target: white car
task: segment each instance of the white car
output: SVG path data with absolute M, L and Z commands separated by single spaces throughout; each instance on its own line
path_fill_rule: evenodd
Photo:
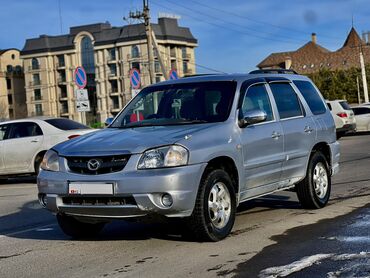
M 93 132 L 95 130 L 72 120 L 61 118 L 51 118 L 43 117 L 41 118 L 32 118 L 1 122 L 0 125 L 0 176 L 6 176 L 22 174 L 38 174 L 39 170 L 40 164 L 46 151 L 55 145 L 59 143 L 87 133 Z
M 357 131 L 370 131 L 370 106 L 368 105 L 364 105 L 362 106 L 352 107 L 352 109 L 354 113 L 356 121 Z
M 336 127 L 337 137 L 339 138 L 345 134 L 351 132 L 355 132 L 356 130 L 356 120 L 353 112 L 346 100 L 333 100 L 329 101 L 327 100 L 326 102 L 331 112 L 335 122 Z

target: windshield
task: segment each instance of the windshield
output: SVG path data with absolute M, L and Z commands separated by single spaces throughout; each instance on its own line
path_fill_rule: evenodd
M 114 121 L 110 127 L 115 128 L 127 128 L 145 126 L 156 126 L 188 124 L 220 122 L 226 120 L 230 112 L 236 88 L 236 82 L 228 81 L 222 81 L 216 82 L 211 82 L 188 83 L 148 87 L 142 90 Z
M 48 119 L 44 121 L 55 127 L 61 130 L 67 131 L 68 130 L 85 129 L 89 129 L 89 127 L 74 121 L 67 119 L 58 118 L 54 119 Z

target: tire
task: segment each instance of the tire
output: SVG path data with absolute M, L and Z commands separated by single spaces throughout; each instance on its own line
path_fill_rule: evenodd
M 308 166 L 306 176 L 301 182 L 296 185 L 297 195 L 300 202 L 303 208 L 308 209 L 318 209 L 324 207 L 328 202 L 330 197 L 331 187 L 331 178 L 329 170 L 328 163 L 325 156 L 320 152 L 314 152 L 311 156 Z
M 205 173 L 200 184 L 194 209 L 192 214 L 186 221 L 187 226 L 189 231 L 195 239 L 202 241 L 218 241 L 223 239 L 228 236 L 231 231 L 234 224 L 236 211 L 236 197 L 232 181 L 228 173 L 220 169 L 216 169 Z M 210 204 L 213 204 L 213 209 L 210 208 Z
M 106 223 L 95 223 L 97 224 L 86 223 L 79 221 L 73 217 L 62 214 L 57 214 L 57 220 L 60 227 L 65 234 L 73 238 L 91 238 L 97 236 L 102 229 L 104 228 L 105 224 Z

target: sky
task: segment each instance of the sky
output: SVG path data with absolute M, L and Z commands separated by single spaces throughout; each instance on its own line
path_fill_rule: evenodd
M 174 14 L 180 16 L 179 25 L 185 27 L 189 27 L 194 36 L 199 41 L 196 50 L 197 73 L 225 72 L 230 73 L 238 72 L 243 73 L 255 69 L 257 64 L 271 53 L 276 52 L 295 50 L 310 40 L 312 31 L 317 33 L 317 40 L 319 44 L 330 50 L 336 50 L 342 46 L 353 23 L 360 36 L 363 31 L 370 31 L 370 9 L 369 0 L 263 0 L 256 1 L 242 0 L 149 0 L 152 22 L 157 22 L 158 13 L 162 12 Z M 142 0 L 0 0 L 0 49 L 9 48 L 23 49 L 26 38 L 34 38 L 42 34 L 57 35 L 68 33 L 71 26 L 75 26 L 108 21 L 114 26 L 121 26 L 131 23 L 123 19 L 129 12 L 142 9 Z

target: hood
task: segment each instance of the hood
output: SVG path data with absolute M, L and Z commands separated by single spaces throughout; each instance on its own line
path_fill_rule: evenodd
M 194 133 L 210 128 L 214 124 L 198 124 L 196 125 L 166 126 L 145 127 L 124 129 L 112 128 L 107 128 L 103 130 L 85 135 L 59 144 L 53 148 L 62 156 L 80 156 L 126 154 L 134 154 L 141 153 L 148 149 L 175 143 L 182 139 L 187 135 L 194 135 Z

